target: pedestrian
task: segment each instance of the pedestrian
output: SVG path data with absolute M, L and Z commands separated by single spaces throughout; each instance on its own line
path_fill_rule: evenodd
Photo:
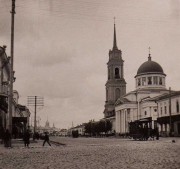
M 24 134 L 24 139 L 23 137 L 24 142 L 24 146 L 29 148 L 30 140 L 30 135 L 29 130 L 26 130 Z
M 0 139 L 2 140 L 1 143 L 2 145 L 4 142 L 4 137 L 5 131 L 3 127 L 1 125 L 0 130 Z
M 47 132 L 45 132 L 44 140 L 43 145 L 44 146 L 46 142 L 49 144 L 50 147 L 51 145 L 49 141 L 49 136 Z
M 155 128 L 156 140 L 159 140 L 159 131 L 158 127 Z
M 11 147 L 10 143 L 11 139 L 11 135 L 8 129 L 7 128 L 4 134 L 4 146 L 7 147 Z

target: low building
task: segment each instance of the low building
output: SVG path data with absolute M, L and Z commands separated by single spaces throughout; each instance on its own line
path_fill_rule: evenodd
M 62 129 L 58 132 L 58 136 L 62 136 L 66 137 L 68 134 L 68 130 L 66 129 Z
M 85 124 L 80 124 L 82 125 L 78 125 L 75 127 L 73 127 L 68 130 L 68 135 L 71 136 L 72 136 L 72 132 L 74 131 L 78 131 L 79 136 L 84 136 L 85 134 Z
M 180 136 L 180 91 L 171 91 L 167 94 L 166 94 L 159 96 L 153 99 L 156 101 L 157 105 L 157 114 L 158 112 L 157 122 L 159 125 L 159 131 L 162 136 L 170 136 L 168 135 Z

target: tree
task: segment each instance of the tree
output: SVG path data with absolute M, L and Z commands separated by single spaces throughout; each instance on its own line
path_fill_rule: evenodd
M 106 133 L 112 130 L 112 124 L 110 120 L 105 120 L 105 133 Z

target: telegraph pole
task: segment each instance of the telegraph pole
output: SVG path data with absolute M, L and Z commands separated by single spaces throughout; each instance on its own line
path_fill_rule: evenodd
M 36 133 L 36 112 L 37 100 L 37 96 L 35 96 L 35 111 L 34 124 L 34 133 Z
M 11 50 L 10 65 L 10 77 L 9 92 L 9 97 L 8 102 L 9 102 L 8 106 L 10 107 L 8 107 L 9 113 L 9 128 L 8 126 L 10 134 L 12 135 L 12 114 L 13 98 L 13 90 L 14 74 L 13 66 L 14 60 L 14 24 L 15 8 L 15 0 L 12 0 L 12 11 L 10 12 L 11 14 Z M 11 142 L 10 145 L 11 147 Z
M 171 137 L 172 131 L 172 126 L 171 113 L 171 87 L 169 87 L 169 124 L 170 122 L 169 127 L 170 133 L 169 134 Z
M 36 133 L 37 123 L 36 117 L 37 115 L 37 106 L 44 106 L 44 98 L 39 96 L 28 96 L 27 100 L 28 98 L 27 102 L 28 100 L 28 106 L 34 106 L 34 135 Z M 35 140 L 35 137 L 34 138 Z

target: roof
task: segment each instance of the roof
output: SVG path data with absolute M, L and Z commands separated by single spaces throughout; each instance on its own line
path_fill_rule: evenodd
M 145 74 L 153 74 L 151 73 L 159 74 L 163 74 L 165 75 L 163 70 L 161 66 L 161 65 L 154 61 L 152 61 L 150 55 L 148 58 L 148 61 L 144 62 L 139 68 L 137 72 L 137 73 L 136 77 L 137 76 Z
M 162 94 L 162 95 L 152 98 L 151 100 L 157 101 L 169 98 L 175 96 L 179 96 L 180 95 L 180 91 L 171 91 L 171 93 Z
M 120 105 L 121 104 L 133 102 L 129 100 L 126 98 L 122 97 L 120 98 L 116 101 L 115 105 Z

